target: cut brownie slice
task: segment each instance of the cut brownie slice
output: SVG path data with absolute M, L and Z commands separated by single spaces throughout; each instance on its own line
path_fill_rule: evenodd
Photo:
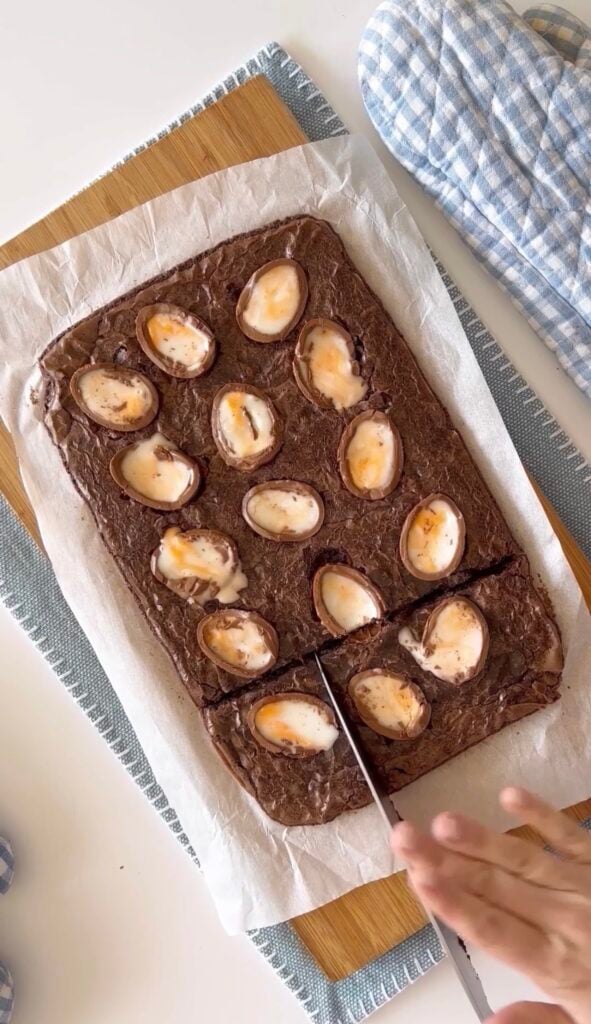
M 367 573 L 383 594 L 387 608 L 393 612 L 442 584 L 414 576 L 402 565 L 398 548 L 403 524 L 412 507 L 432 493 L 445 493 L 458 506 L 466 522 L 466 548 L 458 568 L 445 582 L 453 586 L 519 552 L 496 505 L 445 410 L 426 383 L 410 351 L 383 308 L 349 260 L 340 239 L 328 224 L 304 216 L 229 241 L 113 304 L 69 331 L 50 346 L 42 361 L 46 387 L 47 423 L 73 482 L 89 504 L 100 531 L 151 626 L 172 659 L 195 701 L 202 705 L 244 685 L 244 680 L 218 667 L 202 655 L 195 638 L 204 610 L 167 589 L 150 571 L 151 556 L 167 527 L 219 529 L 236 543 L 248 586 L 240 591 L 236 606 L 256 611 L 278 631 L 280 666 L 317 648 L 329 637 L 314 612 L 310 589 L 315 569 L 329 561 L 344 562 Z M 68 388 L 74 372 L 87 362 L 111 363 L 143 373 L 157 390 L 160 404 L 157 419 L 131 439 L 149 438 L 155 430 L 200 464 L 205 481 L 198 496 L 183 509 L 163 513 L 129 499 L 109 474 L 109 462 L 131 438 L 93 423 L 76 405 Z M 347 328 L 367 390 L 362 401 L 345 411 L 318 405 L 304 397 L 295 380 L 292 365 L 298 330 L 293 328 L 286 340 L 262 345 L 243 336 L 236 321 L 236 301 L 245 283 L 262 264 L 285 257 L 295 259 L 305 271 L 310 295 L 300 325 L 317 317 L 331 318 Z M 210 429 L 215 394 L 231 381 L 256 387 L 271 399 L 283 423 L 283 443 L 270 462 L 244 473 L 224 462 Z M 400 432 L 405 464 L 397 487 L 385 497 L 367 501 L 345 488 L 337 464 L 337 452 L 344 430 L 361 411 L 374 409 L 388 413 Z M 217 345 L 215 362 L 203 377 L 180 380 L 162 371 L 138 344 L 134 330 L 139 310 L 162 303 L 197 315 L 212 331 Z M 320 491 L 327 513 L 321 531 L 301 544 L 276 543 L 255 534 L 240 514 L 244 493 L 257 483 L 283 479 L 303 481 Z
M 450 595 L 393 618 L 391 622 L 367 628 L 323 653 L 323 664 L 359 734 L 365 753 L 391 793 L 401 788 L 457 754 L 508 725 L 558 699 L 562 657 L 559 634 L 531 580 L 524 559 L 496 575 L 487 576 Z M 326 749 L 314 747 L 314 734 L 299 715 L 289 720 L 290 731 L 281 735 L 264 727 L 273 742 L 263 746 L 255 735 L 252 708 L 265 697 L 296 692 L 325 698 L 313 663 L 309 660 L 252 689 L 205 710 L 204 717 L 211 738 L 233 774 L 258 801 L 269 816 L 287 825 L 322 823 L 371 801 L 343 734 Z M 476 610 L 463 646 L 457 643 L 456 622 L 447 622 L 447 636 L 441 622 L 441 610 L 452 602 Z M 398 693 L 359 688 L 376 675 L 396 682 Z M 301 756 L 300 746 L 311 735 L 307 756 Z M 280 710 L 283 723 L 290 714 L 289 704 Z M 298 739 L 298 728 L 308 731 Z M 405 733 L 410 738 L 392 738 Z M 430 623 L 430 637 L 424 634 Z

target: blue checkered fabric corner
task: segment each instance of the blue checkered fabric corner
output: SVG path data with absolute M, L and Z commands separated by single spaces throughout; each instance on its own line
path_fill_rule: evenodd
M 368 24 L 360 44 L 359 71 L 364 103 L 386 145 L 440 206 L 482 262 L 506 290 L 579 387 L 591 397 L 591 32 L 582 22 L 554 5 L 541 4 L 520 17 L 502 0 L 384 0 Z
M 555 49 L 579 68 L 591 71 L 591 33 L 588 27 L 578 18 L 562 8 L 552 4 L 540 4 L 528 9 L 523 16 L 524 20 Z
M 14 986 L 12 977 L 7 967 L 0 962 L 0 1024 L 9 1024 L 12 1017 L 14 1002 Z M 12 882 L 14 873 L 14 857 L 12 848 L 9 841 L 0 837 L 0 894 L 6 894 Z
M 12 977 L 7 967 L 0 963 L 0 1024 L 10 1024 L 12 1017 L 14 1005 L 14 986 Z
M 14 873 L 14 854 L 10 842 L 6 839 L 0 837 L 0 895 L 7 892 L 12 882 Z

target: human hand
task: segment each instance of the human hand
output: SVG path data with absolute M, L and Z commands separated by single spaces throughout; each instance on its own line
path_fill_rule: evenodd
M 406 821 L 394 827 L 391 846 L 407 863 L 410 882 L 425 905 L 464 938 L 531 978 L 557 1005 L 522 1003 L 508 1007 L 491 1018 L 490 1024 L 591 1024 L 591 837 L 566 816 L 556 811 L 528 792 L 514 787 L 503 790 L 499 802 L 512 816 L 533 827 L 562 859 L 533 845 L 524 839 L 494 832 L 461 815 L 445 813 L 433 820 L 430 836 Z

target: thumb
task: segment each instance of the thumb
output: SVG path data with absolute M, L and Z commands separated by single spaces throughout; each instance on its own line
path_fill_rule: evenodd
M 555 1005 L 529 1002 L 520 1002 L 507 1007 L 489 1019 L 488 1024 L 575 1024 L 572 1018 L 561 1008 Z

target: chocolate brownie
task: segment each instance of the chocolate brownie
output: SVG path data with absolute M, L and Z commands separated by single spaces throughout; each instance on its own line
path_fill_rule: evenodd
M 520 552 L 447 412 L 427 384 L 402 336 L 350 261 L 339 238 L 328 224 L 306 216 L 232 239 L 128 295 L 69 330 L 49 347 L 41 362 L 46 383 L 46 421 L 73 482 L 88 503 L 101 534 L 153 630 L 173 660 L 194 701 L 202 706 L 250 683 L 213 664 L 196 643 L 197 626 L 207 610 L 172 593 L 151 574 L 150 557 L 170 525 L 186 530 L 203 527 L 224 532 L 235 542 L 248 583 L 235 602 L 238 607 L 254 610 L 275 627 L 279 638 L 278 668 L 322 646 L 330 637 L 314 611 L 311 594 L 313 572 L 325 562 L 341 561 L 365 572 L 383 594 L 387 611 L 392 613 L 440 588 L 442 582 L 417 578 L 406 570 L 399 555 L 400 533 L 409 510 L 430 493 L 444 493 L 454 501 L 466 521 L 466 547 L 459 567 L 444 583 L 454 587 Z M 150 437 L 157 430 L 198 462 L 205 479 L 197 496 L 184 508 L 164 513 L 131 500 L 109 474 L 110 459 L 131 440 Z M 296 337 L 303 322 L 326 316 L 345 326 L 351 336 L 367 394 L 354 408 L 341 411 L 312 404 L 296 385 L 292 364 Z M 284 443 L 271 461 L 244 474 L 224 462 L 213 440 L 210 419 L 215 394 L 229 381 L 253 385 L 271 398 L 283 423 Z M 402 437 L 404 464 L 401 479 L 392 493 L 376 501 L 363 501 L 344 487 L 335 458 L 343 431 L 356 415 L 369 408 L 388 412 Z M 76 370 L 88 363 L 112 363 L 145 374 L 159 395 L 158 417 L 131 436 L 101 427 L 82 412 L 70 394 L 70 381 Z M 235 314 L 238 297 L 250 276 L 265 263 L 286 257 L 296 260 L 305 272 L 309 293 L 302 319 L 284 340 L 266 344 L 247 339 L 238 326 Z M 155 365 L 135 339 L 137 312 L 156 303 L 177 305 L 207 323 L 217 342 L 217 355 L 205 376 L 178 380 Z M 276 479 L 294 479 L 313 485 L 324 500 L 325 518 L 321 531 L 299 544 L 275 543 L 253 533 L 240 512 L 244 495 L 255 484 Z
M 420 638 L 430 615 L 442 604 L 441 599 L 427 600 L 421 606 L 393 617 L 389 622 L 370 626 L 323 652 L 323 664 L 346 709 L 371 764 L 392 793 L 507 725 L 557 700 L 562 660 L 560 638 L 542 600 L 533 586 L 525 560 L 521 559 L 500 573 L 489 575 L 451 594 L 451 599 L 469 599 L 483 615 L 490 639 L 484 664 L 474 677 L 463 682 L 445 681 L 420 666 L 398 638 L 405 627 Z M 351 810 L 369 803 L 371 799 L 344 735 L 340 733 L 331 748 L 306 757 L 293 756 L 293 747 L 273 751 L 254 739 L 250 710 L 264 696 L 299 692 L 326 700 L 313 660 L 307 660 L 250 689 L 204 711 L 205 722 L 215 746 L 236 778 L 258 801 L 270 817 L 286 825 L 315 824 L 329 821 L 345 810 Z M 431 713 L 423 718 L 422 731 L 413 738 L 392 739 L 366 726 L 350 694 L 349 681 L 360 673 L 383 668 L 418 687 Z

